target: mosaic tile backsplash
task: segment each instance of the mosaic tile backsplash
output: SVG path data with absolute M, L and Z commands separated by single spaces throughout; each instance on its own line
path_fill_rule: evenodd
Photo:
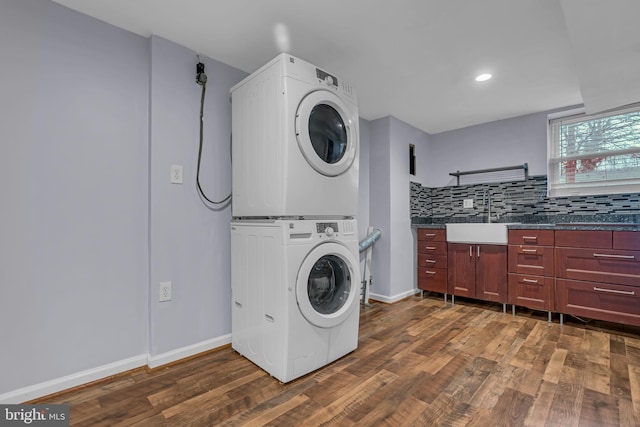
M 524 180 L 506 182 L 430 188 L 417 183 L 411 182 L 410 210 L 413 223 L 474 222 L 486 222 L 490 196 L 492 218 L 494 222 L 556 223 L 584 221 L 603 222 L 640 222 L 640 193 L 554 198 L 547 198 L 547 176 L 534 176 Z M 473 208 L 464 208 L 463 204 L 464 199 L 473 199 Z

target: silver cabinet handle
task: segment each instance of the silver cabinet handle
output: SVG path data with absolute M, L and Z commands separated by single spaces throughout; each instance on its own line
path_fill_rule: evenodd
M 523 282 L 528 283 L 538 284 L 538 280 L 536 280 L 524 278 L 525 279 L 522 279 Z
M 437 273 L 435 271 L 431 271 L 425 270 L 426 275 L 427 274 L 434 275 Z
M 478 244 L 477 249 L 477 258 L 481 257 L 480 256 L 480 247 Z
M 522 249 L 522 252 L 525 253 L 537 253 L 537 249 Z
M 635 259 L 635 255 L 622 255 L 610 254 L 606 254 L 594 253 L 593 256 L 596 257 L 606 258 L 621 259 Z
M 426 237 L 435 237 L 435 234 L 429 233 L 423 235 Z
M 434 260 L 430 260 L 429 259 L 425 260 L 426 263 L 430 263 L 434 264 L 437 262 Z
M 610 289 L 595 287 L 593 289 L 594 291 L 610 293 L 633 296 L 635 295 L 635 291 L 623 291 Z
M 437 248 L 435 247 L 426 246 L 425 249 L 428 250 L 434 250 Z
M 474 256 L 472 254 L 472 247 L 470 244 L 469 249 L 469 255 L 470 257 Z
M 522 236 L 522 239 L 525 240 L 537 240 L 537 236 Z

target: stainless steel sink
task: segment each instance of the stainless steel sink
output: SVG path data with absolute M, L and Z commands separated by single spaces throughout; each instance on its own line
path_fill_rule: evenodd
M 520 224 L 518 223 L 446 223 L 446 239 L 450 242 L 506 245 L 508 241 L 508 233 L 507 226 L 511 224 Z

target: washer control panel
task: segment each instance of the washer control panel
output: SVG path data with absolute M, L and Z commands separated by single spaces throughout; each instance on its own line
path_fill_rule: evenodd
M 334 236 L 339 230 L 338 223 L 336 222 L 318 222 L 320 223 L 316 223 L 316 227 L 317 233 L 321 234 L 323 233 L 330 237 Z

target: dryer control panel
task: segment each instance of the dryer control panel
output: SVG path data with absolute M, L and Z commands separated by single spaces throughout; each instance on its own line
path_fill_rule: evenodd
M 318 68 L 316 68 L 316 74 L 317 78 L 326 83 L 337 88 L 338 86 L 338 79 L 334 76 Z

